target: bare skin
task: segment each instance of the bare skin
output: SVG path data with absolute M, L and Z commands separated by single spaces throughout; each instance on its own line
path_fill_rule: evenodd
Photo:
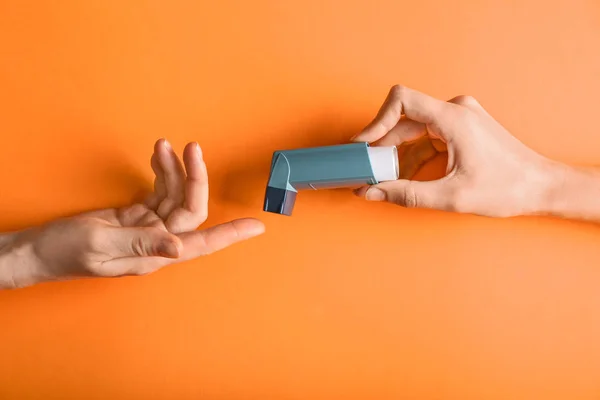
M 573 167 L 548 159 L 524 145 L 503 127 L 471 96 L 458 96 L 446 102 L 402 86 L 394 86 L 373 121 L 352 140 L 387 146 L 400 146 L 404 148 L 401 164 L 401 179 L 359 189 L 355 193 L 373 201 L 387 201 L 406 207 L 428 208 L 494 217 L 505 217 L 540 214 L 551 215 L 566 218 L 600 222 L 600 169 Z M 448 162 L 445 176 L 435 181 L 421 182 L 410 179 L 421 165 L 441 151 L 448 151 Z
M 387 201 L 406 207 L 418 207 L 495 217 L 543 214 L 566 218 L 600 222 L 600 169 L 573 167 L 548 159 L 524 145 L 504 128 L 471 96 L 459 96 L 445 102 L 401 86 L 394 86 L 374 120 L 353 139 L 385 146 L 395 145 L 402 148 L 400 164 L 401 175 L 399 180 L 361 188 L 355 192 L 370 201 Z M 40 282 L 90 276 L 106 277 L 147 274 L 167 265 L 205 255 L 264 232 L 264 224 L 254 219 L 240 219 L 200 231 L 196 230 L 207 218 L 208 182 L 206 169 L 199 146 L 191 142 L 184 150 L 184 167 L 166 140 L 158 140 L 150 163 L 156 175 L 154 191 L 144 204 L 136 204 L 120 209 L 106 209 L 52 222 L 43 226 L 19 232 L 0 234 L 0 289 L 28 286 Z M 441 151 L 449 153 L 446 175 L 438 180 L 423 182 L 410 180 L 422 165 Z
M 240 219 L 202 230 L 195 230 L 206 221 L 208 214 L 208 178 L 200 147 L 195 143 L 188 144 L 183 153 L 184 166 L 167 141 L 162 139 L 156 143 L 151 162 L 155 175 L 154 191 L 143 204 L 135 204 L 119 209 L 105 209 L 55 221 L 39 227 L 0 235 L 0 288 L 18 288 L 46 281 L 61 280 L 83 277 L 113 277 L 125 275 L 143 275 L 168 265 L 209 254 L 264 232 L 264 224 L 254 219 Z

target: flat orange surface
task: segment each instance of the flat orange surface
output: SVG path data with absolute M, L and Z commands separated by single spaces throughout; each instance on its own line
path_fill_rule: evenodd
M 146 277 L 65 282 L 0 293 L 0 399 L 591 399 L 600 397 L 600 227 L 543 218 L 499 220 L 369 204 L 344 191 L 302 192 L 292 218 L 262 213 L 262 201 L 272 150 L 343 142 L 361 129 L 374 115 L 392 84 L 401 83 L 443 98 L 470 93 L 519 138 L 542 153 L 565 161 L 587 163 L 600 162 L 599 100 L 600 86 L 600 3 L 596 1 L 295 1 L 0 1 L 0 229 L 20 228 L 83 210 L 125 204 L 152 183 L 149 159 L 155 139 L 166 136 L 180 152 L 187 141 L 197 140 L 203 147 L 211 179 L 210 225 L 240 216 L 259 216 L 268 226 L 266 235 L 203 259 L 168 268 Z

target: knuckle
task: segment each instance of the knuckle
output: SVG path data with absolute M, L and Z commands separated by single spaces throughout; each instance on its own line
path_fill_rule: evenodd
M 395 202 L 404 207 L 409 208 L 416 208 L 419 206 L 419 202 L 417 194 L 413 186 L 409 184 L 402 190 L 397 193 L 395 197 Z
M 139 236 L 135 236 L 131 241 L 130 243 L 131 249 L 132 254 L 134 254 L 138 256 L 144 256 L 148 255 L 147 253 L 147 249 L 144 242 L 143 238 Z
M 416 208 L 420 205 L 419 204 L 418 198 L 415 191 L 412 187 L 409 187 L 405 192 L 405 206 L 408 208 Z
M 468 95 L 461 95 L 456 97 L 455 96 L 454 102 L 459 105 L 466 106 L 478 105 L 478 101 L 472 96 Z
M 202 233 L 197 236 L 197 242 L 195 247 L 198 249 L 198 254 L 203 256 L 206 255 L 210 254 L 214 251 L 208 240 L 207 235 L 204 231 L 199 231 Z
M 233 238 L 234 236 L 235 240 L 239 240 L 242 236 L 242 235 L 238 226 L 238 222 L 234 221 L 232 222 Z
M 402 85 L 396 84 L 390 89 L 390 93 L 393 97 L 398 98 L 399 98 L 403 97 L 406 93 L 407 89 L 406 87 Z

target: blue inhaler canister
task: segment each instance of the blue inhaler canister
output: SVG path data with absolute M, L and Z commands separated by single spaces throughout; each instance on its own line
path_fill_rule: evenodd
M 272 158 L 270 174 L 265 194 L 264 211 L 291 216 L 298 190 L 309 189 L 314 190 L 376 184 L 380 182 L 398 179 L 399 173 L 397 148 L 393 146 L 387 147 L 370 147 L 366 142 L 349 144 L 279 151 L 275 151 Z

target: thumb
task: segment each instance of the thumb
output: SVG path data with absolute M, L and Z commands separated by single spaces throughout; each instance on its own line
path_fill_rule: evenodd
M 427 208 L 445 210 L 450 209 L 451 193 L 451 189 L 448 181 L 443 178 L 435 181 L 415 181 L 402 179 L 395 181 L 384 182 L 367 188 L 365 195 L 366 199 L 372 201 L 387 201 L 408 208 Z
M 155 256 L 169 258 L 177 258 L 180 256 L 183 246 L 180 239 L 176 236 L 162 229 L 151 227 L 137 228 L 113 228 L 107 233 L 106 240 L 107 252 L 115 258 L 128 257 L 150 257 Z

